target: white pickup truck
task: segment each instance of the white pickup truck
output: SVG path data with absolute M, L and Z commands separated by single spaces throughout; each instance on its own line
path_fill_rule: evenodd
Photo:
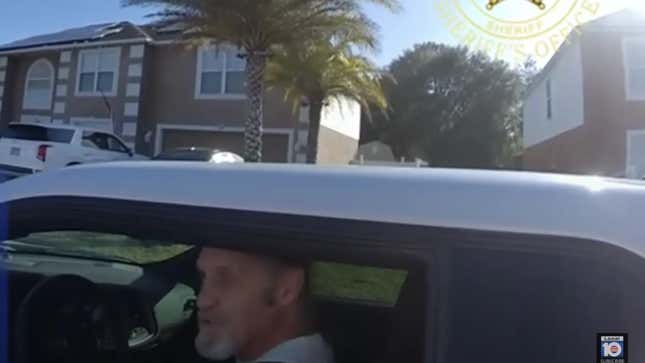
M 123 141 L 110 132 L 82 127 L 21 122 L 9 124 L 7 128 L 0 133 L 0 178 L 4 179 L 32 173 L 74 165 L 109 161 L 147 159 L 141 155 L 137 155 L 125 145 Z

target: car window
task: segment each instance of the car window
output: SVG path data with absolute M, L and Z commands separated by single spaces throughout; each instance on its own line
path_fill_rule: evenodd
M 407 276 L 407 270 L 393 269 L 318 261 L 312 264 L 310 270 L 310 277 L 311 291 L 314 296 L 328 298 L 348 300 L 355 300 L 381 304 L 387 306 L 393 306 L 397 303 L 402 288 Z
M 208 161 L 212 158 L 213 152 L 212 150 L 192 150 L 176 150 L 166 151 L 161 153 L 154 158 L 160 160 L 190 161 Z
M 82 145 L 86 147 L 102 150 L 109 150 L 109 146 L 107 137 L 108 135 L 101 133 L 95 132 L 83 131 Z
M 35 125 L 11 125 L 0 135 L 3 137 L 22 140 L 35 141 L 42 141 L 64 143 L 70 143 L 74 134 L 74 130 L 68 129 L 46 127 Z
M 194 247 L 188 244 L 151 240 L 145 240 L 119 234 L 79 231 L 53 231 L 34 233 L 22 238 L 2 242 L 2 245 L 17 251 L 48 255 L 55 255 L 119 261 L 141 264 L 146 264 L 164 261 L 187 251 Z M 316 298 L 373 303 L 390 307 L 396 306 L 404 283 L 407 277 L 407 270 L 395 269 L 321 261 L 315 261 L 310 266 L 309 280 L 311 294 Z
M 124 153 L 128 153 L 129 151 L 118 139 L 112 136 L 108 135 L 107 136 L 107 141 L 108 149 L 111 151 L 119 152 Z

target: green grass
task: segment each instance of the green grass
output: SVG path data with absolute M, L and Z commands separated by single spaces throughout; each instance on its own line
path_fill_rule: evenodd
M 163 261 L 178 255 L 193 247 L 189 245 L 164 243 L 156 241 L 144 241 L 121 235 L 85 232 L 60 231 L 56 232 L 36 233 L 19 240 L 21 242 L 51 247 L 57 252 L 63 253 L 67 252 L 81 255 L 85 254 L 108 258 L 124 259 L 139 264 L 145 264 Z
M 157 241 L 147 241 L 135 239 L 124 235 L 84 232 L 61 231 L 34 234 L 19 240 L 21 242 L 51 247 L 53 252 L 66 253 L 90 257 L 102 257 L 106 259 L 124 259 L 139 264 L 145 264 L 163 261 L 178 255 L 193 247 L 191 245 L 162 243 Z M 317 262 L 312 265 L 310 273 L 311 279 L 311 288 L 314 295 L 327 297 L 347 299 L 364 300 L 392 306 L 396 304 L 403 284 L 407 275 L 406 271 L 326 262 Z
M 109 246 L 101 246 L 80 248 L 79 250 L 126 260 L 139 264 L 146 264 L 164 261 L 168 259 L 176 256 L 192 248 L 192 246 L 180 245 L 168 245 L 166 246 L 153 246 L 149 247 L 133 246 L 123 246 L 119 247 Z
M 396 304 L 403 284 L 407 276 L 407 271 L 335 263 L 317 262 L 312 267 L 311 274 L 311 286 L 313 294 L 323 296 L 347 299 L 367 300 L 392 306 Z

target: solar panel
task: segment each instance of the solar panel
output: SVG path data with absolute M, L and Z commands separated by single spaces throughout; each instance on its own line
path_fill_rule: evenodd
M 0 46 L 0 50 L 4 50 L 56 44 L 87 40 L 97 39 L 120 31 L 121 25 L 120 23 L 106 23 L 102 24 L 98 24 L 64 30 L 59 32 L 36 36 L 16 41 L 6 44 Z

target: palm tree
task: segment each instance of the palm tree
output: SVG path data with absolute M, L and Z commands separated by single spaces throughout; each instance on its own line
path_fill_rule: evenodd
M 383 111 L 387 109 L 387 103 L 381 84 L 381 80 L 385 74 L 363 56 L 355 54 L 353 50 L 358 46 L 369 45 L 353 39 L 335 39 L 322 39 L 312 42 L 307 46 L 303 45 L 284 48 L 280 52 L 276 52 L 269 63 L 267 71 L 267 83 L 285 90 L 285 98 L 292 102 L 294 112 L 298 109 L 304 98 L 309 107 L 309 130 L 307 140 L 307 163 L 317 162 L 318 138 L 323 107 L 333 101 L 339 102 L 341 106 L 344 99 L 355 100 L 371 119 L 370 106 L 375 106 Z
M 213 39 L 217 42 L 229 43 L 242 49 L 242 56 L 246 58 L 247 96 L 249 104 L 249 112 L 245 127 L 244 158 L 249 161 L 261 162 L 264 86 L 264 75 L 268 56 L 274 47 L 290 47 L 330 32 L 343 32 L 349 34 L 358 34 L 368 42 L 375 42 L 375 26 L 367 17 L 361 7 L 361 3 L 370 3 L 384 6 L 389 9 L 394 10 L 398 8 L 398 0 L 122 0 L 124 5 L 161 6 L 163 10 L 155 14 L 164 21 L 185 23 L 192 27 L 191 36 Z

